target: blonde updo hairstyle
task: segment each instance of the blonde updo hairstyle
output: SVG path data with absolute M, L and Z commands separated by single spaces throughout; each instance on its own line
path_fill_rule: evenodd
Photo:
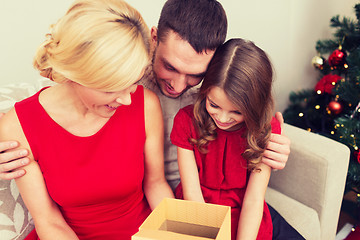
M 77 0 L 71 6 L 65 15 L 56 24 L 52 26 L 52 30 L 47 39 L 37 50 L 34 60 L 34 67 L 39 70 L 41 75 L 46 77 L 58 83 L 62 83 L 68 80 L 75 82 L 83 86 L 103 91 L 120 91 L 134 84 L 142 75 L 144 68 L 149 64 L 150 38 L 149 30 L 142 17 L 138 11 L 122 0 Z

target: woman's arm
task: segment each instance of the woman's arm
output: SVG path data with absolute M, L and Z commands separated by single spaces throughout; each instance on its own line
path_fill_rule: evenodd
M 27 174 L 17 179 L 16 182 L 20 193 L 26 205 L 34 220 L 37 234 L 41 240 L 52 239 L 78 239 L 74 232 L 65 221 L 60 211 L 49 195 L 45 183 L 39 166 L 33 158 L 31 151 L 29 156 L 30 160 L 30 164 L 24 167 L 27 173 Z M 3 140 L 13 138 L 18 140 L 20 148 L 30 149 L 27 141 L 24 135 L 14 109 L 13 109 L 0 120 L 0 141 Z
M 146 139 L 144 148 L 145 162 L 145 168 L 144 183 L 143 189 L 151 209 L 154 209 L 161 201 L 164 197 L 174 198 L 173 193 L 165 178 L 164 167 L 164 132 L 162 112 L 158 97 L 152 92 L 144 88 L 145 112 L 145 123 Z
M 194 153 L 192 150 L 185 149 L 180 147 L 177 148 L 178 158 L 179 171 L 180 175 L 184 199 L 189 200 L 201 202 L 205 202 L 203 196 L 200 185 L 199 175 Z
M 238 227 L 237 240 L 245 240 L 249 239 L 253 240 L 257 237 L 259 229 L 263 214 L 263 210 L 265 194 L 269 180 L 271 172 L 271 168 L 261 162 L 257 167 L 262 171 L 253 171 L 250 175 L 243 202 L 239 220 Z

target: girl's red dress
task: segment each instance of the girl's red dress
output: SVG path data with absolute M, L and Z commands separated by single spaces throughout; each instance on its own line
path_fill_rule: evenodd
M 193 123 L 194 119 L 193 112 L 193 106 L 191 105 L 180 110 L 174 120 L 174 124 L 171 136 L 172 143 L 179 147 L 194 151 L 199 174 L 201 188 L 205 202 L 224 205 L 231 207 L 232 235 L 232 239 L 236 240 L 237 229 L 241 208 L 248 180 L 249 174 L 246 168 L 247 164 L 245 159 L 241 155 L 247 147 L 246 139 L 242 136 L 246 128 L 244 127 L 238 130 L 229 132 L 217 128 L 217 139 L 208 143 L 208 154 L 201 154 L 198 149 L 191 144 L 188 140 L 190 138 L 199 138 Z M 262 240 L 272 239 L 272 222 L 269 210 L 264 200 L 264 208 L 262 221 L 258 233 L 257 239 Z M 280 123 L 273 118 L 272 123 L 272 132 L 276 133 L 280 133 Z M 175 189 L 175 194 L 177 198 L 183 198 L 181 184 Z
M 144 196 L 142 185 L 144 174 L 144 157 L 143 152 L 145 140 L 144 99 L 143 88 L 139 85 L 136 91 L 132 96 L 132 104 L 128 106 L 121 106 L 102 128 L 92 136 L 84 137 L 75 136 L 64 129 L 49 116 L 39 102 L 39 93 L 15 105 L 16 112 L 35 159 L 39 164 L 50 196 L 58 205 L 66 221 L 81 240 L 117 240 L 121 239 L 130 240 L 132 235 L 137 232 L 138 228 L 151 211 Z M 26 239 L 38 239 L 34 231 Z

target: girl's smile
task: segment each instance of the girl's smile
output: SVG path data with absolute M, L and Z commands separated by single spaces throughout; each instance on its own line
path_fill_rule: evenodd
M 230 131 L 235 130 L 239 128 L 239 124 L 244 121 L 244 117 L 238 109 L 234 107 L 233 103 L 229 100 L 223 89 L 217 87 L 213 87 L 208 93 L 206 100 L 206 109 L 210 116 L 213 120 L 218 128 L 223 130 Z
M 217 126 L 224 128 L 226 128 L 232 125 L 233 123 L 233 121 L 229 122 L 224 122 L 224 123 L 220 121 L 219 121 L 216 119 L 214 119 L 215 122 Z

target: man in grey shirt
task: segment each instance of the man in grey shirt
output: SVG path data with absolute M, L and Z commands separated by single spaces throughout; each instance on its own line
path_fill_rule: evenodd
M 151 67 L 149 66 L 141 83 L 143 85 L 157 94 L 160 100 L 163 111 L 164 121 L 165 141 L 165 174 L 169 184 L 174 190 L 180 180 L 177 161 L 177 148 L 170 141 L 170 135 L 172 128 L 174 118 L 179 109 L 193 103 L 196 97 L 197 90 L 206 71 L 208 65 L 217 47 L 225 41 L 227 29 L 227 21 L 225 12 L 219 2 L 206 0 L 204 1 L 176 1 L 169 0 L 164 4 L 158 24 L 158 28 L 152 26 L 151 33 L 151 39 L 154 49 Z M 264 162 L 275 169 L 281 169 L 285 166 L 290 150 L 290 141 L 286 136 L 273 134 L 264 157 Z M 277 115 L 283 120 L 279 112 Z

